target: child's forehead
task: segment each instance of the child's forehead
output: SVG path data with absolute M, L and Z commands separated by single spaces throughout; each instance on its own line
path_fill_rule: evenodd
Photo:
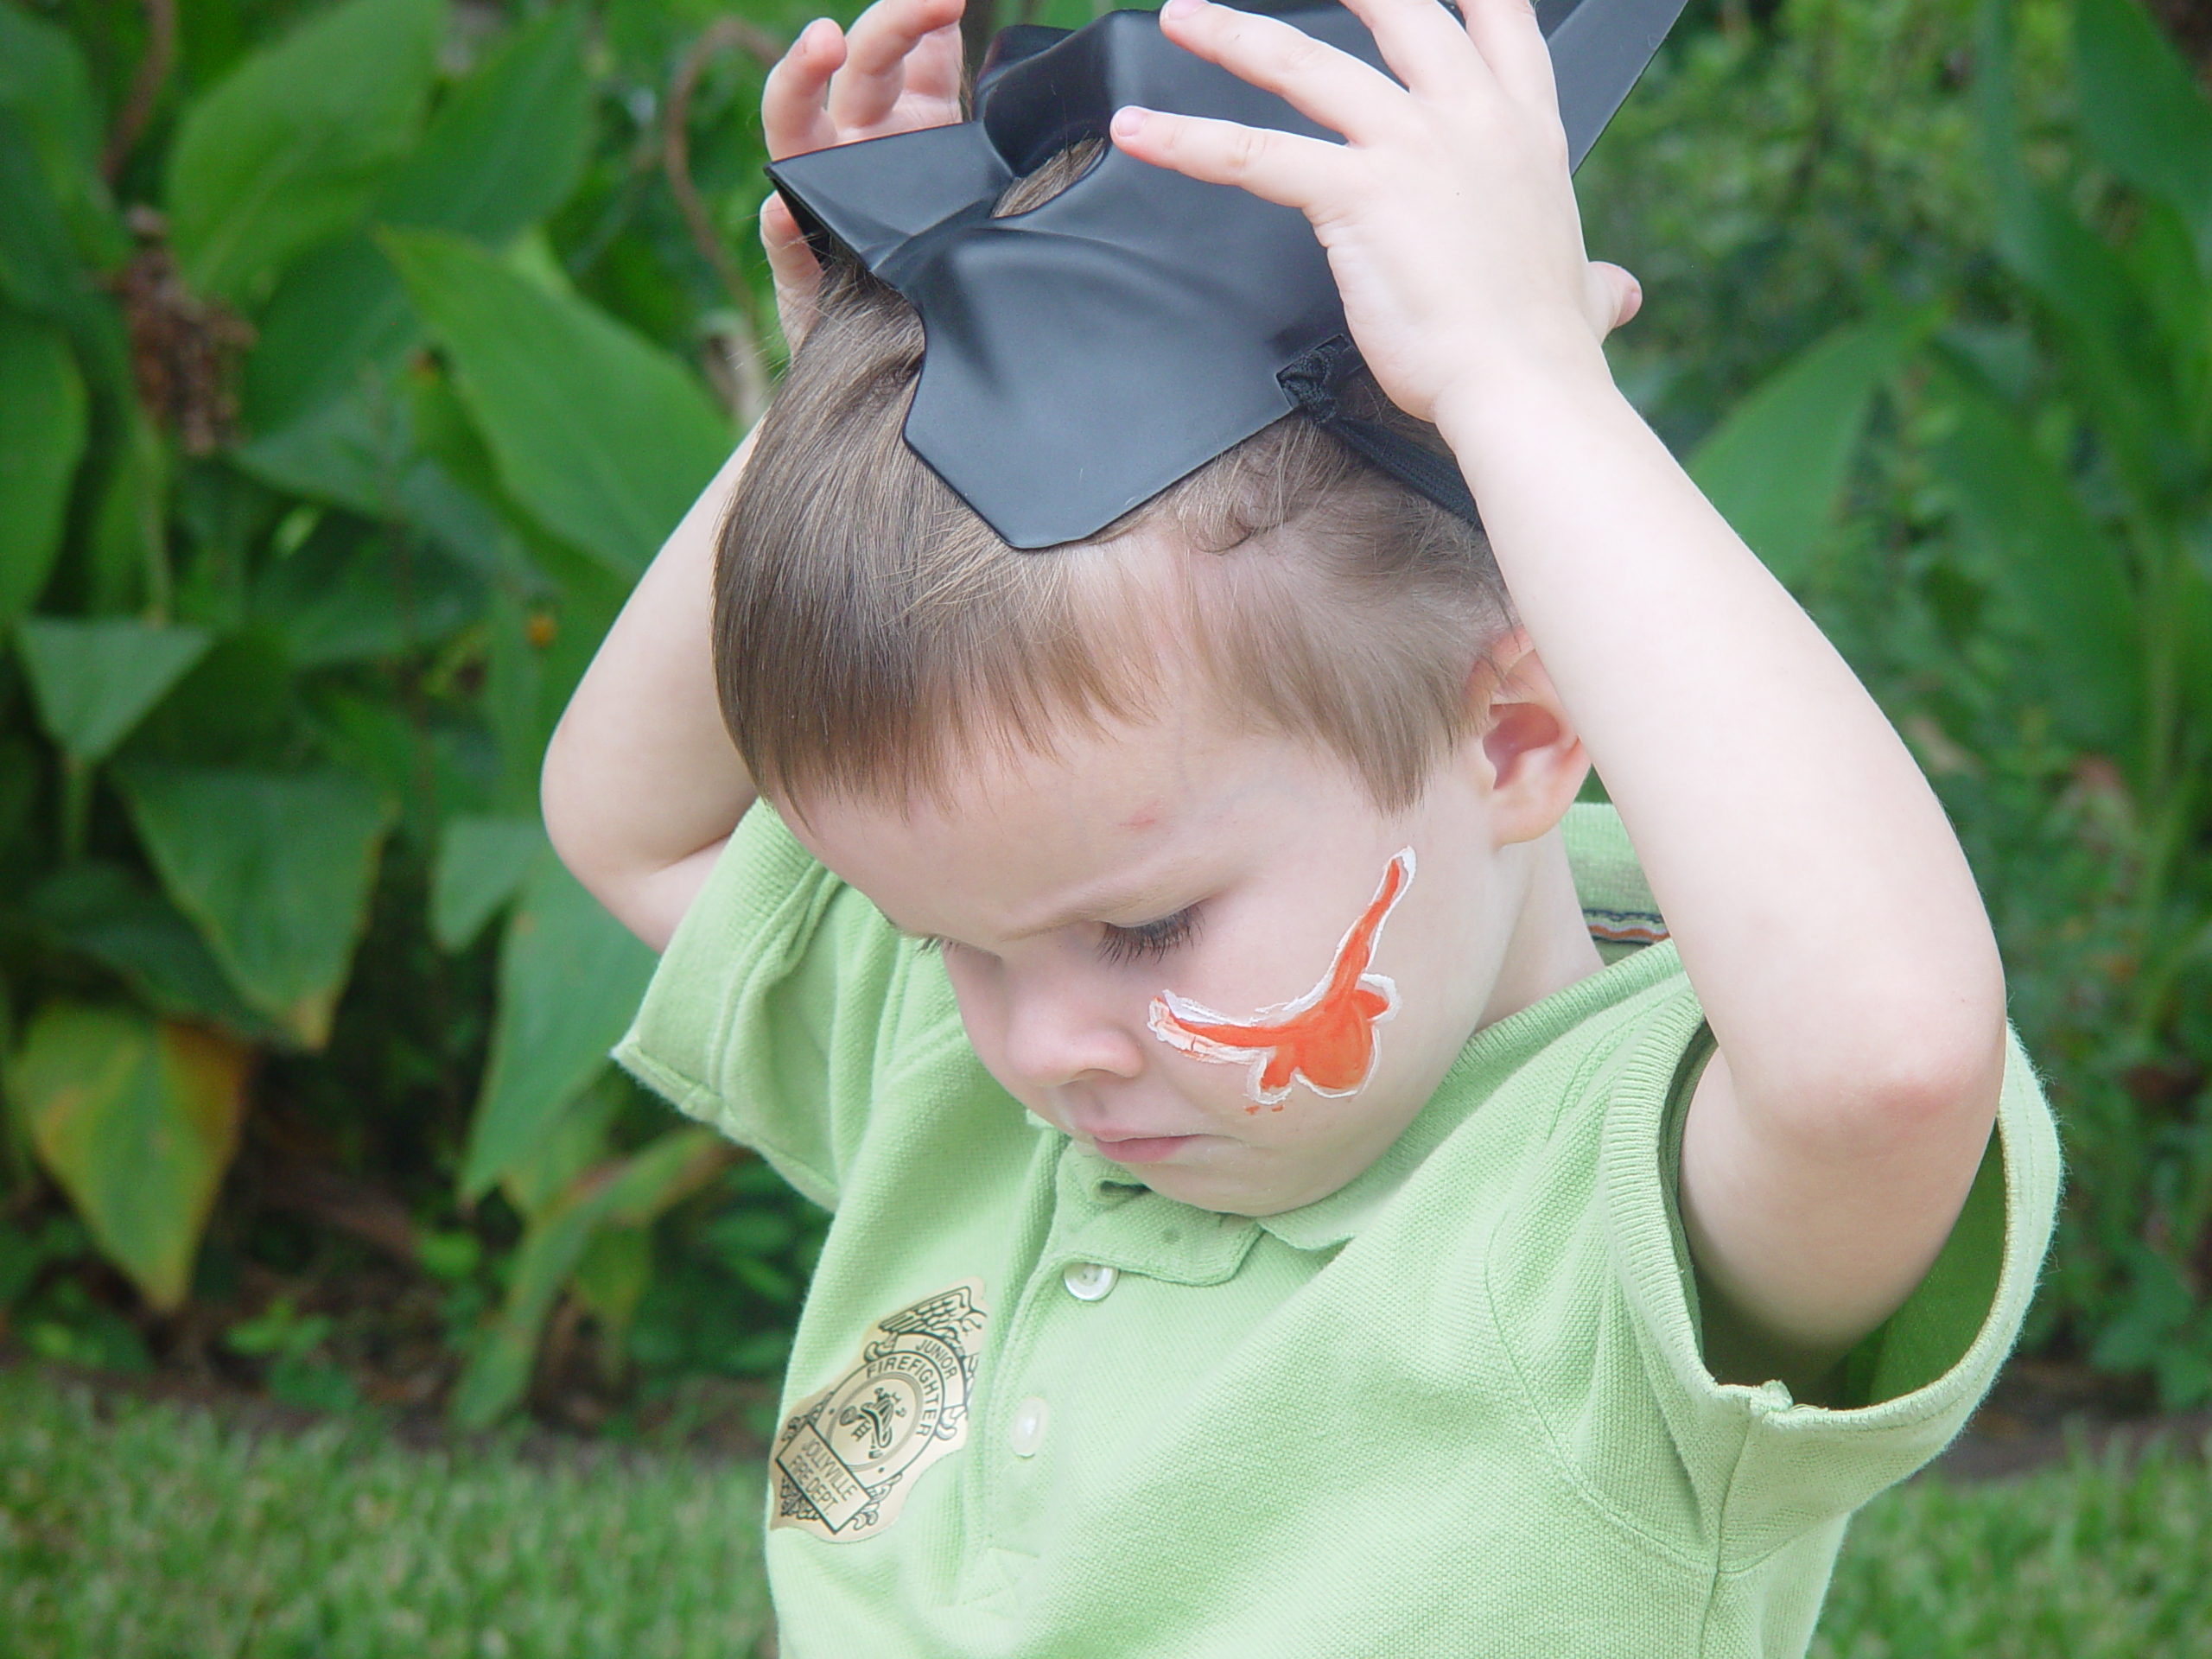
M 1374 815 L 1357 781 L 1340 760 L 1295 741 L 1192 715 L 1072 733 L 1055 752 L 977 754 L 938 798 L 812 799 L 783 814 L 811 852 L 906 925 L 901 908 L 920 909 L 987 893 L 1002 895 L 1005 925 L 1025 929 L 1049 907 L 1114 909 L 1111 901 L 1222 870 L 1337 821 Z

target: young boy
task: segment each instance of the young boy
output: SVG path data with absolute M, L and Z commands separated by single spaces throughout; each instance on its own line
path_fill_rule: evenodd
M 621 1060 L 836 1211 L 796 1340 L 772 1461 L 767 1554 L 785 1652 L 809 1655 L 1801 1654 L 1850 1510 L 1935 1454 L 1967 1417 L 2017 1332 L 2049 1233 L 2058 1173 L 2050 1120 L 2005 1027 L 1998 957 L 1962 855 L 1916 767 L 1861 686 L 1619 396 L 1599 346 L 1637 304 L 1630 279 L 1584 257 L 1544 40 L 1519 0 L 1354 0 L 1395 80 L 1271 17 L 1172 0 L 1158 26 L 1173 43 L 1283 99 L 1344 143 L 1130 108 L 1110 132 L 1126 157 L 1303 211 L 1328 254 L 1352 336 L 1382 393 L 1442 436 L 1481 507 L 1479 532 L 1291 416 L 1074 545 L 1015 551 L 900 441 L 925 344 L 911 309 L 855 267 L 817 271 L 782 204 L 764 222 L 798 355 L 776 409 L 663 550 L 580 689 L 547 761 L 547 824 L 576 874 L 664 957 Z M 957 120 L 958 0 L 882 0 L 850 33 L 817 22 L 770 78 L 766 117 L 779 156 Z M 997 209 L 1021 212 L 1090 164 L 1083 151 Z M 1593 760 L 1618 810 L 1570 806 Z M 1607 964 L 1598 948 L 1671 931 Z

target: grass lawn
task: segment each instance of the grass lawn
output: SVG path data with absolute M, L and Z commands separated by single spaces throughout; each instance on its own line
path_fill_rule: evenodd
M 2077 1451 L 2066 1467 L 1971 1485 L 1924 1477 L 1875 1500 L 1853 1523 L 1811 1654 L 1816 1659 L 2202 1659 L 2212 1651 L 2212 1467 L 2154 1446 L 2139 1459 L 2094 1459 Z
M 758 1476 L 684 1459 L 579 1454 L 550 1461 L 495 1447 L 475 1452 L 423 1452 L 393 1447 L 370 1426 L 336 1424 L 300 1435 L 251 1435 L 201 1413 L 110 1397 L 96 1410 L 86 1394 L 23 1370 L 0 1371 L 0 1651 L 12 1659 L 745 1659 L 768 1623 L 758 1545 Z
M 301 1435 L 251 1435 L 203 1414 L 111 1398 L 97 1409 L 82 1390 L 22 1370 L 0 1372 L 0 1649 L 13 1659 L 745 1659 L 766 1624 L 756 1542 L 758 1479 L 682 1458 L 617 1454 L 532 1458 L 514 1448 L 429 1453 L 393 1448 L 371 1427 L 338 1424 Z M 1924 1479 L 1878 1499 L 1854 1526 L 1813 1653 L 1821 1659 L 2196 1659 L 2212 1649 L 2212 1475 L 2202 1464 L 2153 1455 L 2129 1466 L 2077 1457 L 2070 1467 L 1976 1486 Z

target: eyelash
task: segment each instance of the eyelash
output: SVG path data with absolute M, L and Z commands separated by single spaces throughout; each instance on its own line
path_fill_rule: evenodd
M 1110 964 L 1119 965 L 1132 962 L 1160 960 L 1190 940 L 1198 930 L 1199 907 L 1193 906 L 1166 918 L 1127 929 L 1106 924 L 1097 950 L 1102 959 Z M 913 938 L 914 949 L 924 954 L 943 954 L 949 943 L 940 937 L 924 935 Z
M 1098 949 L 1102 959 L 1111 964 L 1160 960 L 1190 940 L 1197 931 L 1200 913 L 1195 905 L 1166 918 L 1130 928 L 1106 925 Z

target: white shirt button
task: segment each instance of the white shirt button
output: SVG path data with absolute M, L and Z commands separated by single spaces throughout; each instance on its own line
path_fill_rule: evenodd
M 1070 1294 L 1079 1300 L 1094 1302 L 1103 1300 L 1112 1291 L 1119 1278 L 1119 1272 L 1112 1267 L 1096 1263 L 1080 1262 L 1069 1265 L 1064 1272 L 1064 1285 Z
M 1021 1401 L 1015 1408 L 1008 1433 L 1009 1447 L 1015 1455 L 1025 1458 L 1032 1457 L 1038 1452 L 1045 1436 L 1049 1414 L 1046 1403 L 1041 1397 L 1031 1396 Z

